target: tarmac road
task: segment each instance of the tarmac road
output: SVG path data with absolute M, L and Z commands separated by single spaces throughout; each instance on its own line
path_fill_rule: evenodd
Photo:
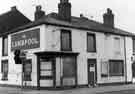
M 86 88 L 88 87 L 82 88 L 77 88 L 65 90 L 40 90 L 24 89 L 12 87 L 0 87 L 0 94 L 135 94 L 135 84 L 126 84 L 124 85 L 108 86 L 101 86 L 93 88 Z

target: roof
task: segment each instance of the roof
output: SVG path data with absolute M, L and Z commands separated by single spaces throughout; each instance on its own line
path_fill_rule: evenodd
M 36 26 L 43 24 L 51 25 L 60 26 L 68 27 L 73 28 L 85 30 L 91 30 L 97 32 L 108 33 L 120 35 L 127 36 L 131 36 L 131 37 L 135 36 L 135 34 L 122 30 L 121 29 L 108 27 L 103 24 L 89 19 L 84 17 L 83 18 L 77 17 L 72 16 L 71 20 L 70 22 L 66 21 L 60 20 L 57 13 L 52 13 L 50 14 L 49 14 L 45 16 L 38 20 L 32 22 L 23 26 L 16 28 L 10 31 L 5 33 L 6 34 L 17 32 L 20 30 L 22 30 Z
M 13 10 L 11 10 L 1 15 L 0 16 L 0 35 L 10 31 L 16 28 L 29 23 L 32 22 L 21 13 L 16 9 Z

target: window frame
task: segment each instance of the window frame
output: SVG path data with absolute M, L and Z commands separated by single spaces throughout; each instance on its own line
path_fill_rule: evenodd
M 125 74 L 124 64 L 124 60 L 109 60 L 109 77 L 120 76 L 124 76 Z M 110 72 L 110 63 L 114 62 L 112 63 L 118 63 L 119 62 L 123 63 L 122 73 L 118 75 L 114 75 L 113 73 L 113 76 Z
M 2 39 L 2 56 L 8 56 L 8 36 L 3 36 Z M 4 53 L 5 49 L 5 41 L 4 41 L 7 37 L 7 53 L 6 54 Z
M 61 36 L 60 37 L 61 43 L 60 47 L 61 47 L 61 51 L 72 51 L 72 39 L 71 30 L 61 29 Z M 62 33 L 68 33 L 69 35 L 69 48 L 65 49 L 62 47 L 63 43 L 62 45 L 63 41 L 62 43 Z
M 96 52 L 97 51 L 96 46 L 96 35 L 93 33 L 91 33 L 87 32 L 87 52 Z M 94 42 L 93 46 L 94 44 L 94 50 L 93 51 L 89 50 L 88 45 L 89 42 L 88 39 L 89 36 L 92 36 L 94 39 L 93 44 Z
M 32 73 L 32 59 L 28 59 L 24 61 L 26 62 L 24 64 L 23 62 L 23 67 L 24 79 L 22 80 L 27 81 L 32 81 L 32 75 L 31 77 Z M 26 68 L 25 70 L 26 66 L 25 64 L 30 64 L 31 66 L 30 65 L 31 72 L 30 70 L 29 75 L 25 75 L 28 74 L 26 72 Z
M 6 81 L 8 80 L 8 76 L 9 68 L 8 60 L 1 60 L 1 70 L 2 76 L 1 80 Z M 4 69 L 3 64 L 6 63 L 7 63 L 7 72 L 5 77 L 5 72 L 3 72 Z
M 132 40 L 133 46 L 133 54 L 135 54 L 135 38 L 132 38 L 133 42 Z

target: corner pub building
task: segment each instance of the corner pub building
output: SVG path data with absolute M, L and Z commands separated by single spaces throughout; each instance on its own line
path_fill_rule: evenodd
M 81 13 L 80 17 L 76 17 L 71 15 L 71 3 L 67 0 L 60 0 L 60 3 L 58 5 L 58 13 L 53 13 L 47 14 L 42 10 L 40 5 L 36 6 L 35 17 L 35 21 L 29 21 L 26 23 L 6 31 L 0 33 L 0 66 L 1 70 L 0 75 L 0 84 L 2 85 L 21 86 L 22 84 L 27 87 L 35 87 L 39 89 L 44 88 L 70 87 L 96 85 L 104 84 L 123 83 L 128 83 L 132 82 L 132 67 L 131 69 L 132 62 L 131 58 L 133 54 L 133 42 L 132 38 L 134 34 L 125 31 L 114 27 L 114 15 L 111 9 L 108 8 L 106 13 L 103 16 L 104 22 L 100 23 L 84 17 Z M 15 54 L 13 53 L 17 50 L 23 51 L 25 54 L 25 59 L 23 60 L 23 64 L 16 64 L 14 58 Z M 18 11 L 15 7 L 13 11 Z M 10 18 L 16 21 L 16 18 Z M 18 18 L 18 22 L 22 21 Z M 14 24 L 14 21 L 11 23 Z

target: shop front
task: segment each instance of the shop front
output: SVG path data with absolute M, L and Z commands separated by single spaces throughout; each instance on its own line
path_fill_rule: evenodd
M 73 87 L 77 86 L 77 57 L 78 53 L 74 53 L 72 51 L 71 53 L 67 52 L 56 52 L 50 51 L 52 52 L 39 52 L 34 54 L 36 54 L 38 59 L 37 60 L 37 86 L 39 89 L 42 88 L 57 88 L 61 87 L 59 88 L 68 87 Z

